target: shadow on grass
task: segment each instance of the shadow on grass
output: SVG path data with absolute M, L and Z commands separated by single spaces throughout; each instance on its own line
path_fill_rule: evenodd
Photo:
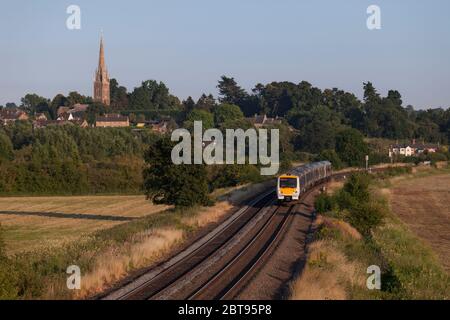
M 0 211 L 0 215 L 5 215 L 28 216 L 45 217 L 56 218 L 79 219 L 90 220 L 113 221 L 131 221 L 137 218 L 131 217 L 116 216 L 102 215 L 82 214 L 68 213 L 46 212 L 37 212 L 15 211 Z

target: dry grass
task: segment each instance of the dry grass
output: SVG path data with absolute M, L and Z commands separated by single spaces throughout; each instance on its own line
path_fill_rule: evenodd
M 245 201 L 261 193 L 273 184 L 273 181 L 267 181 L 262 183 L 251 185 L 253 184 L 218 190 L 212 195 L 218 199 L 218 201 L 213 207 L 207 208 L 203 208 L 195 216 L 184 218 L 183 222 L 190 226 L 199 227 L 203 227 L 211 223 L 217 222 L 234 208 L 238 205 L 242 204 Z
M 412 179 L 395 180 L 391 182 L 393 186 L 388 190 L 382 190 L 388 197 L 391 209 L 415 234 L 427 242 L 438 255 L 447 271 L 450 271 L 450 174 L 428 176 Z
M 46 247 L 58 247 L 81 238 L 101 229 L 105 229 L 125 222 L 129 219 L 137 218 L 163 211 L 169 207 L 153 205 L 142 196 L 75 196 L 71 197 L 14 197 L 0 198 L 0 222 L 4 229 L 4 236 L 8 254 L 30 251 Z M 121 220 L 113 220 L 117 217 Z
M 361 268 L 353 262 L 349 262 L 345 255 L 334 246 L 331 241 L 326 240 L 314 242 L 309 248 L 308 262 L 299 278 L 295 280 L 291 286 L 291 300 L 344 300 L 348 299 L 346 288 L 348 284 L 355 285 L 364 283 L 365 280 L 359 272 Z
M 338 191 L 344 186 L 344 182 L 342 181 L 337 181 L 333 180 L 327 184 L 327 190 L 328 194 L 332 195 Z
M 349 261 L 344 254 L 331 239 L 315 241 L 308 246 L 308 256 L 306 265 L 299 277 L 292 282 L 290 300 L 344 300 L 349 298 L 347 292 L 347 287 L 359 287 L 365 285 L 365 279 L 362 271 L 363 267 L 354 261 Z M 356 240 L 361 239 L 361 235 L 352 227 L 346 223 L 338 220 L 319 216 L 315 223 L 316 227 L 323 226 L 337 231 L 346 237 Z
M 36 284 L 44 289 L 36 293 L 26 292 L 27 296 L 35 298 L 60 299 L 85 298 L 100 292 L 123 278 L 134 270 L 151 265 L 162 260 L 177 246 L 182 244 L 189 232 L 218 221 L 239 204 L 268 187 L 266 182 L 253 186 L 245 186 L 217 191 L 219 200 L 214 207 L 177 211 L 163 212 L 168 206 L 154 206 L 141 196 L 102 196 L 80 197 L 32 197 L 0 198 L 0 217 L 9 254 L 19 253 L 19 257 L 41 261 L 41 256 L 47 252 L 55 252 L 55 256 L 50 258 L 41 269 L 50 272 L 53 277 Z M 65 270 L 67 263 L 75 262 L 82 267 L 82 289 L 77 292 L 68 292 L 66 285 L 66 274 L 52 273 L 55 261 L 58 266 Z M 43 280 L 37 274 L 29 280 L 38 282 Z M 31 256 L 22 254 L 30 250 Z M 71 248 L 69 253 L 65 254 L 67 248 Z M 58 260 L 65 265 L 60 266 Z
M 123 278 L 131 271 L 149 265 L 162 257 L 167 252 L 177 244 L 181 242 L 183 238 L 183 231 L 172 228 L 164 228 L 166 229 L 151 230 L 135 235 L 132 240 L 119 247 L 111 247 L 106 251 L 95 257 L 95 261 L 93 270 L 82 277 L 82 286 L 81 290 L 77 292 L 76 299 L 85 298 L 100 292 L 104 290 L 109 285 Z M 51 297 L 51 288 L 49 294 Z
M 318 216 L 315 223 L 317 226 L 323 226 L 328 228 L 332 230 L 336 230 L 345 238 L 347 238 L 357 240 L 361 240 L 362 238 L 361 234 L 353 227 L 348 223 L 341 220 L 329 217 L 325 217 L 321 215 L 318 215 Z

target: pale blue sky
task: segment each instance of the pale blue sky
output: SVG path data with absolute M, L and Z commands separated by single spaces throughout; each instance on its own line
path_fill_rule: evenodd
M 362 95 L 362 81 L 371 80 L 383 95 L 389 89 L 397 89 L 402 93 L 405 104 L 412 104 L 417 108 L 450 106 L 450 0 L 417 1 L 413 0 L 229 0 L 225 1 L 207 0 L 110 1 L 102 0 L 29 0 L 1 1 L 0 5 L 0 105 L 10 101 L 18 103 L 24 94 L 34 92 L 50 98 L 57 94 L 76 90 L 83 94 L 92 95 L 92 80 L 97 62 L 99 35 L 103 27 L 106 46 L 106 60 L 110 75 L 131 90 L 143 80 L 152 79 L 165 82 L 173 94 L 183 99 L 190 95 L 197 97 L 203 92 L 217 95 L 216 84 L 221 75 L 233 76 L 245 89 L 250 89 L 258 82 L 307 80 L 319 88 L 338 87 Z M 66 8 L 71 4 L 80 5 L 82 12 L 82 30 L 72 32 L 66 28 Z M 369 31 L 366 26 L 366 9 L 371 4 L 380 5 L 382 12 L 382 31 Z

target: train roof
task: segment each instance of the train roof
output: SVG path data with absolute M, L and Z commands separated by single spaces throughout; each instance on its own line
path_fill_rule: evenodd
M 292 170 L 291 172 L 296 174 L 300 174 L 309 172 L 309 171 L 320 167 L 327 166 L 331 166 L 331 162 L 327 161 L 321 161 L 319 162 L 309 163 L 305 165 L 298 167 Z

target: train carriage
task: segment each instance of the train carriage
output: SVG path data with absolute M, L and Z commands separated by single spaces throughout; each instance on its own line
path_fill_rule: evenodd
M 324 182 L 331 177 L 332 172 L 331 167 L 331 163 L 327 161 L 322 161 L 301 166 L 294 169 L 290 172 L 282 175 L 278 177 L 277 186 L 277 195 L 278 201 L 289 201 L 298 200 L 302 194 L 306 192 L 309 189 L 316 185 Z

